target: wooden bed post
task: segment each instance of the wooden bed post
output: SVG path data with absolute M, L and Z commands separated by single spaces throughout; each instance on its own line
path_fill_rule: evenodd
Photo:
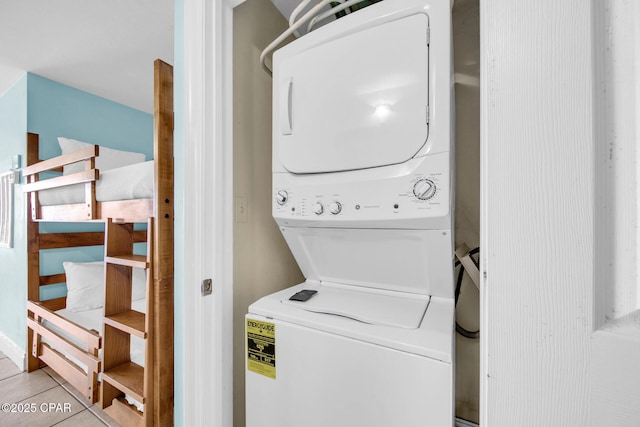
M 28 287 L 27 299 L 31 301 L 40 301 L 40 294 L 39 290 L 40 284 L 39 227 L 39 223 L 33 220 L 33 213 L 37 208 L 34 203 L 37 203 L 34 193 L 28 195 L 27 218 L 27 250 L 28 256 L 27 289 Z M 27 133 L 27 167 L 39 161 L 39 137 L 37 134 Z M 31 347 L 33 344 L 33 331 L 27 328 L 27 337 L 28 341 L 27 346 L 27 371 L 30 372 L 40 368 L 40 363 L 38 358 L 33 356 L 33 351 Z
M 154 229 L 153 271 L 154 275 L 154 356 L 154 426 L 173 426 L 174 410 L 174 239 L 174 207 L 173 198 L 174 194 L 173 133 L 174 126 L 173 107 L 173 67 L 158 59 L 154 63 L 154 140 L 155 178 L 156 197 L 154 201 L 154 215 L 156 219 Z

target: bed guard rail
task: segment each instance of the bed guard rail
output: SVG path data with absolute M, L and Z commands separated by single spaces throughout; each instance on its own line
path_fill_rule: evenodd
M 83 394 L 86 400 L 91 403 L 97 402 L 98 394 L 97 378 L 101 368 L 101 361 L 99 357 L 99 351 L 102 346 L 102 338 L 97 331 L 87 329 L 73 322 L 58 315 L 37 302 L 27 301 L 27 326 L 32 331 L 29 344 L 32 356 L 37 358 L 48 365 Z M 61 335 L 61 331 L 73 339 L 74 341 Z M 81 363 L 86 369 L 84 369 L 74 361 Z
M 38 200 L 38 191 L 68 186 L 81 183 L 85 183 L 85 202 L 75 205 L 62 205 L 48 208 L 57 210 L 59 214 L 53 216 L 68 220 L 72 219 L 64 216 L 64 212 L 74 212 L 77 220 L 90 220 L 96 218 L 95 182 L 99 179 L 99 172 L 95 167 L 95 159 L 99 154 L 99 146 L 93 145 L 83 149 L 29 165 L 21 170 L 22 174 L 27 182 L 22 185 L 24 193 L 30 193 L 30 207 L 32 221 L 42 220 L 41 209 Z M 51 171 L 60 171 L 61 167 L 84 160 L 84 170 L 76 173 L 40 180 L 40 173 Z

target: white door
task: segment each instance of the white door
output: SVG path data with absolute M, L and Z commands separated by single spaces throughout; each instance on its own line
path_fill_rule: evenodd
M 481 0 L 482 174 L 482 360 L 481 425 L 486 426 L 640 426 L 640 345 L 639 216 L 640 188 L 638 157 L 640 83 L 640 4 L 622 0 L 593 1 L 571 0 L 560 2 L 545 0 L 532 3 Z

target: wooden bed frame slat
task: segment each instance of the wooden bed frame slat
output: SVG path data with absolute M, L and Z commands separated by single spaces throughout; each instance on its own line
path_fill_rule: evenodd
M 42 301 L 40 303 L 43 307 L 55 312 L 56 311 L 63 309 L 66 307 L 66 297 L 62 297 L 58 298 Z
M 91 214 L 92 210 L 84 203 L 79 204 L 64 205 L 48 206 L 39 206 L 33 213 L 35 221 L 60 222 L 82 222 L 91 220 Z
M 86 365 L 88 369 L 98 372 L 101 367 L 101 362 L 99 358 L 95 356 L 91 356 L 86 350 L 69 341 L 65 338 L 57 333 L 49 329 L 45 326 L 31 319 L 27 318 L 27 323 L 28 327 L 38 334 L 50 341 L 73 357 Z
M 95 181 L 99 178 L 99 171 L 96 169 L 91 169 L 72 174 L 55 177 L 44 180 L 33 182 L 34 183 L 23 184 L 23 191 L 26 192 L 42 191 L 43 190 L 62 187 L 80 183 L 83 183 Z
M 93 217 L 93 221 L 102 223 L 108 218 L 114 218 L 121 222 L 146 222 L 146 219 L 153 216 L 153 199 L 135 199 L 129 200 L 96 202 L 96 208 Z M 90 210 L 84 202 L 79 204 L 45 206 L 39 206 L 36 211 L 36 221 L 57 222 L 87 222 L 91 220 Z
M 30 165 L 22 169 L 22 175 L 27 176 L 58 168 L 69 164 L 97 157 L 99 154 L 99 146 L 95 145 L 64 155 L 58 156 L 48 160 L 41 161 L 32 165 Z
M 52 249 L 70 247 L 99 246 L 104 244 L 104 232 L 100 231 L 101 232 L 64 233 L 54 233 L 40 234 L 39 239 L 40 249 Z
M 45 319 L 53 325 L 68 332 L 76 337 L 86 344 L 88 348 L 102 348 L 102 338 L 99 332 L 89 330 L 74 322 L 56 314 L 49 309 L 43 307 L 41 303 L 35 303 L 31 301 L 27 301 L 27 310 L 37 316 Z
M 153 217 L 153 199 L 136 199 L 134 200 L 113 201 L 97 202 L 97 208 L 96 217 L 105 220 L 112 217 L 116 222 L 144 222 L 146 223 L 149 217 Z
M 72 361 L 51 347 L 46 343 L 41 343 L 39 358 L 64 378 L 74 387 L 82 393 L 89 403 L 95 403 L 98 398 L 98 389 L 97 382 L 92 377 L 97 374 L 90 372 L 86 373 Z
M 39 234 L 39 240 L 40 250 L 47 249 L 53 249 L 71 247 L 96 246 L 100 246 L 104 245 L 104 231 L 97 231 L 95 232 L 85 232 L 51 233 Z M 134 233 L 134 243 L 147 242 L 146 230 L 136 230 Z
M 40 278 L 40 286 L 47 286 L 49 285 L 65 283 L 66 281 L 66 277 L 65 273 L 60 273 L 58 274 L 42 276 Z

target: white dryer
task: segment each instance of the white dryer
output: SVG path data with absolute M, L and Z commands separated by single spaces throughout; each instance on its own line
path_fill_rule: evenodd
M 452 68 L 450 2 L 439 0 L 384 0 L 314 31 L 275 52 L 273 62 L 273 215 L 307 281 L 252 303 L 246 318 L 246 406 L 248 427 L 330 427 L 450 426 L 454 424 L 454 365 L 453 195 Z

